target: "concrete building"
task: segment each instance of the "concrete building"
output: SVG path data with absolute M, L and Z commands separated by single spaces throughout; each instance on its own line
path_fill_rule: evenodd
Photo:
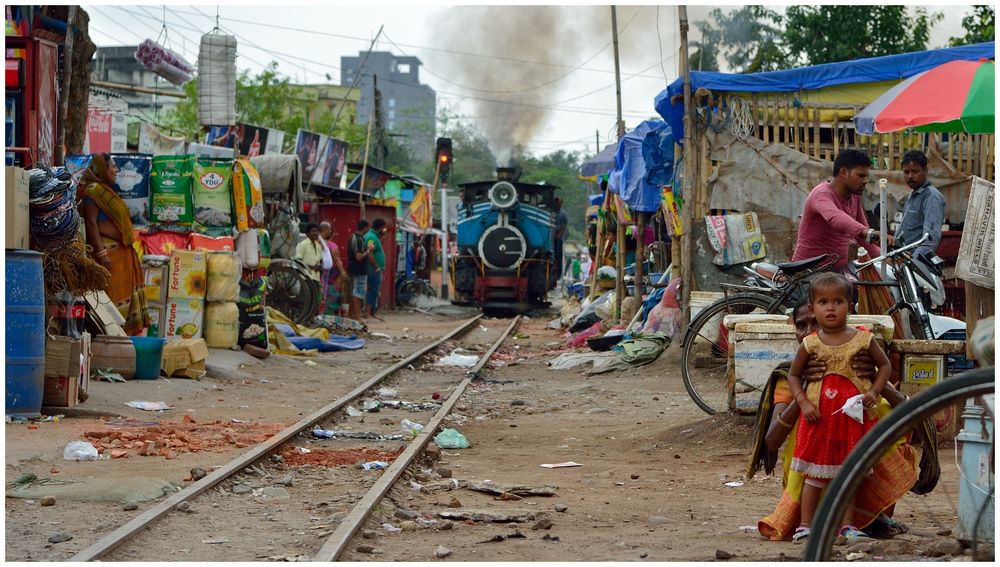
M 91 66 L 91 79 L 95 81 L 141 87 L 172 93 L 183 93 L 182 89 L 173 85 L 147 69 L 133 57 L 137 46 L 97 47 Z M 129 106 L 130 114 L 153 117 L 155 111 L 161 113 L 174 107 L 181 99 L 173 97 L 114 89 Z
M 357 123 L 366 125 L 374 109 L 373 83 L 376 76 L 382 103 L 380 111 L 383 125 L 390 134 L 402 135 L 401 140 L 416 159 L 432 159 L 436 130 L 436 94 L 432 88 L 419 82 L 420 59 L 413 57 L 396 56 L 389 52 L 372 52 L 362 70 L 360 66 L 365 57 L 364 51 L 357 56 L 346 56 L 341 58 L 341 86 L 349 86 L 354 83 L 357 74 L 362 74 L 357 86 L 361 96 L 357 106 Z

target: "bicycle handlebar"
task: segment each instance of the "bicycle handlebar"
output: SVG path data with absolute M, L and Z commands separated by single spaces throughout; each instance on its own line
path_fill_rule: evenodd
M 924 233 L 923 237 L 917 241 L 913 243 L 891 251 L 881 256 L 862 263 L 856 263 L 858 268 L 861 269 L 879 262 L 902 254 L 910 250 L 918 247 L 928 240 L 930 236 L 929 233 Z

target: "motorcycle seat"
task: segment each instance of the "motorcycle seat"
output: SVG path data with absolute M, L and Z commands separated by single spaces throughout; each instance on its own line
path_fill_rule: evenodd
M 780 274 L 780 269 L 777 265 L 766 262 L 757 262 L 752 265 L 754 272 L 767 280 L 781 283 L 787 279 L 783 274 Z
M 791 275 L 814 268 L 828 262 L 836 262 L 836 255 L 832 254 L 825 254 L 820 256 L 799 261 L 779 264 L 776 266 L 782 271 Z

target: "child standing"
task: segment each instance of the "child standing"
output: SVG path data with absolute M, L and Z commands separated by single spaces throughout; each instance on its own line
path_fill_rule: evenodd
M 836 474 L 850 452 L 865 433 L 872 428 L 877 418 L 874 410 L 890 374 L 890 364 L 887 356 L 869 331 L 847 327 L 847 317 L 853 295 L 853 286 L 843 275 L 826 272 L 814 278 L 810 286 L 810 307 L 820 327 L 819 332 L 805 337 L 792 364 L 788 377 L 790 390 L 802 410 L 791 467 L 806 478 L 801 499 L 801 523 L 792 540 L 800 541 L 809 536 L 809 528 L 822 490 Z M 862 350 L 868 350 L 879 370 L 874 383 L 858 377 L 851 364 L 852 357 Z M 822 381 L 812 382 L 804 390 L 800 378 L 811 353 L 827 364 L 827 374 Z M 841 411 L 847 399 L 862 394 L 865 410 L 864 423 L 859 423 Z M 840 534 L 850 537 L 866 537 L 852 525 L 849 516 Z

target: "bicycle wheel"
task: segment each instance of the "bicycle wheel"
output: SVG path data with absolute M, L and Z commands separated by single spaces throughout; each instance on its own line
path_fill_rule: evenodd
M 919 393 L 896 408 L 864 437 L 850 454 L 838 473 L 827 486 L 814 517 L 803 558 L 809 561 L 825 561 L 830 559 L 831 549 L 846 512 L 853 501 L 857 490 L 863 480 L 891 446 L 924 419 L 957 403 L 972 397 L 993 393 L 995 388 L 994 367 L 966 372 L 937 384 Z
M 751 294 L 738 294 L 715 302 L 700 312 L 690 325 L 684 339 L 682 357 L 682 374 L 684 385 L 693 401 L 709 415 L 729 410 L 729 392 L 727 386 L 728 360 L 729 354 L 728 333 L 723 323 L 724 316 L 734 314 L 768 313 L 773 300 L 761 295 Z

